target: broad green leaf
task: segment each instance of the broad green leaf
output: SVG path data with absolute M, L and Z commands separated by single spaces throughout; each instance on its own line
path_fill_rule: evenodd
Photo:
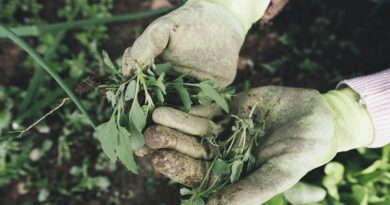
M 287 204 L 285 198 L 284 200 L 283 194 L 279 194 L 263 204 L 264 205 L 285 205 Z
M 230 168 L 228 164 L 224 161 L 220 159 L 217 159 L 214 164 L 212 168 L 212 172 L 217 176 L 222 176 L 229 175 L 230 173 Z
M 111 69 L 116 72 L 117 72 L 117 67 L 119 67 L 115 65 L 110 58 L 108 54 L 104 49 L 102 52 L 103 57 L 103 61 L 105 65 L 106 65 Z
M 308 184 L 300 182 L 296 184 L 288 190 L 284 192 L 284 197 L 285 195 L 286 200 L 292 204 L 311 204 L 319 202 L 325 199 L 326 195 L 326 191 L 322 188 L 321 187 Z
M 130 141 L 131 147 L 133 150 L 137 150 L 143 147 L 145 142 L 144 141 L 144 137 L 141 131 L 134 129 L 134 126 L 130 126 Z
M 131 80 L 133 81 L 130 81 L 126 89 L 125 94 L 125 101 L 129 101 L 135 98 L 137 86 L 136 84 L 137 84 L 135 80 Z
M 192 194 L 193 192 L 187 188 L 181 188 L 180 190 L 180 194 L 183 196 Z
M 95 131 L 96 135 L 100 142 L 103 150 L 104 152 L 109 158 L 112 162 L 116 162 L 117 156 L 115 152 L 115 148 L 117 144 L 118 132 L 118 131 L 114 118 L 110 119 L 111 120 L 98 126 Z
M 116 152 L 119 159 L 126 167 L 129 170 L 136 174 L 138 173 L 136 164 L 134 160 L 133 152 L 132 147 L 130 141 L 130 133 L 123 127 L 119 127 L 119 134 L 118 143 L 116 147 Z
M 147 117 L 140 106 L 137 100 L 134 100 L 133 103 L 129 116 L 130 128 L 130 140 L 131 146 L 133 150 L 137 150 L 143 146 L 144 144 L 144 138 L 142 134 L 142 132 L 146 124 Z
M 138 130 L 142 132 L 142 131 L 146 125 L 146 116 L 137 100 L 134 100 L 130 111 L 129 118 L 129 122 L 132 124 L 129 126 L 132 126 Z
M 200 85 L 199 83 L 199 88 L 209 97 L 213 99 L 225 112 L 229 113 L 229 108 L 227 103 L 225 99 L 218 93 L 216 89 L 215 89 L 208 83 L 201 83 Z
M 239 180 L 243 167 L 243 162 L 240 160 L 235 160 L 232 165 L 231 168 L 231 172 L 230 179 L 231 183 L 234 183 Z
M 360 205 L 368 205 L 368 190 L 364 187 L 360 185 L 353 185 L 352 188 L 352 195 L 356 203 Z
M 203 105 L 207 105 L 212 103 L 213 101 L 213 99 L 207 96 L 204 92 L 200 90 L 198 94 L 197 93 L 197 97 L 199 104 Z
M 205 205 L 205 204 L 204 200 L 200 197 L 198 196 L 194 196 L 191 201 L 192 203 L 192 205 Z
M 162 64 L 157 64 L 155 68 L 154 73 L 159 76 L 163 74 L 164 73 L 166 73 L 172 69 L 172 64 L 170 63 L 164 63 Z
M 181 200 L 181 201 L 180 205 L 192 205 L 192 202 L 189 200 Z
M 185 112 L 189 112 L 191 108 L 192 102 L 189 93 L 186 88 L 182 85 L 180 84 L 176 84 L 174 87 L 178 94 L 183 104 L 183 108 Z

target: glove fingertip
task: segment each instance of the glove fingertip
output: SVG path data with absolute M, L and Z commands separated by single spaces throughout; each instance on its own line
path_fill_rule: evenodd
M 131 57 L 131 48 L 133 47 L 128 47 L 124 52 L 122 59 L 122 72 L 125 78 L 129 78 L 133 76 L 135 71 L 134 66 L 134 62 L 132 62 Z

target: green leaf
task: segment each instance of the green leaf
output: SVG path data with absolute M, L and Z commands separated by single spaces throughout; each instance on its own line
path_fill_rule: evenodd
M 225 99 L 218 93 L 216 89 L 212 87 L 209 83 L 205 82 L 198 85 L 201 90 L 209 97 L 213 99 L 225 112 L 229 113 L 229 108 L 227 103 Z
M 117 70 L 118 66 L 116 66 L 110 58 L 108 54 L 105 50 L 102 51 L 103 61 L 105 65 L 106 65 L 116 73 L 118 69 Z
M 129 118 L 129 122 L 132 124 L 133 128 L 138 129 L 136 130 L 142 131 L 146 125 L 146 116 L 137 100 L 134 100 L 133 103 L 132 107 L 130 111 Z
M 115 97 L 118 97 L 119 96 L 124 92 L 125 88 L 125 84 L 121 84 L 115 93 Z
M 0 113 L 0 135 L 2 130 L 8 127 L 11 121 L 12 115 L 10 111 L 8 110 L 1 110 Z
M 338 191 L 337 185 L 343 180 L 344 170 L 344 166 L 341 164 L 337 162 L 331 162 L 326 165 L 324 170 L 326 175 L 323 179 L 322 183 L 326 188 L 328 192 L 329 195 L 338 200 L 339 200 L 340 197 Z
M 189 112 L 191 108 L 192 102 L 189 93 L 186 88 L 182 85 L 180 84 L 176 84 L 174 87 L 178 94 L 183 104 L 183 109 L 185 112 Z
M 161 89 L 157 87 L 155 90 L 157 99 L 160 104 L 163 104 L 165 100 L 164 97 L 163 93 Z
M 352 188 L 352 195 L 356 203 L 356 204 L 363 205 L 368 205 L 368 192 L 367 188 L 364 187 L 360 185 L 353 185 Z
M 117 103 L 116 96 L 114 93 L 115 92 L 109 91 L 106 92 L 106 97 L 109 102 L 111 102 L 112 107 L 115 107 L 116 103 Z
M 118 143 L 116 147 L 116 152 L 119 159 L 126 167 L 127 169 L 136 174 L 138 174 L 136 163 L 135 164 L 132 147 L 130 141 L 130 133 L 123 127 L 119 127 L 119 134 Z
M 326 195 L 326 191 L 322 188 L 321 187 L 308 184 L 300 182 L 299 182 L 286 191 L 284 193 L 286 200 L 292 204 L 313 204 L 321 201 L 325 199 Z
M 172 69 L 172 64 L 168 62 L 169 63 L 157 64 L 155 68 L 154 73 L 159 76 L 163 74 L 164 73 L 166 73 Z
M 242 172 L 243 166 L 243 162 L 241 160 L 237 160 L 235 161 L 234 161 L 231 168 L 231 172 L 230 179 L 231 183 L 233 183 L 239 180 L 240 176 Z
M 38 196 L 38 200 L 39 202 L 43 202 L 47 200 L 48 199 L 50 195 L 50 191 L 48 189 L 44 188 L 42 189 L 40 189 Z
M 146 116 L 139 104 L 137 100 L 134 100 L 133 103 L 129 116 L 130 130 L 130 140 L 131 146 L 133 150 L 137 150 L 142 147 L 143 147 L 144 143 L 144 138 L 142 134 L 142 132 L 146 124 L 147 117 Z
M 162 73 L 159 77 L 155 83 L 156 86 L 162 90 L 163 94 L 167 95 L 166 94 L 166 87 L 164 83 L 164 79 L 165 73 Z
M 102 190 L 106 191 L 110 185 L 111 184 L 108 178 L 106 177 L 100 176 L 96 176 L 98 177 L 93 177 L 92 180 L 93 186 L 99 188 L 101 190 Z
M 187 188 L 181 188 L 180 190 L 180 194 L 183 196 L 187 195 L 191 195 L 193 192 Z
M 224 161 L 220 159 L 217 159 L 214 164 L 212 168 L 212 172 L 217 176 L 222 176 L 229 175 L 230 173 L 230 168 L 228 164 Z
M 181 200 L 181 201 L 180 205 L 192 205 L 192 202 L 189 200 Z
M 117 156 L 115 152 L 115 148 L 117 144 L 118 132 L 118 131 L 114 118 L 110 119 L 111 120 L 98 126 L 95 131 L 96 135 L 100 142 L 103 150 L 104 152 L 109 158 L 112 162 L 116 162 Z
M 262 205 L 285 205 L 287 204 L 285 198 L 284 200 L 283 194 L 280 194 L 276 196 L 271 199 Z
M 136 92 L 137 92 L 136 89 L 137 85 L 135 84 L 137 84 L 135 80 L 131 80 L 133 81 L 130 81 L 126 89 L 125 94 L 125 101 L 129 101 L 135 98 Z
M 53 142 L 52 141 L 47 139 L 47 140 L 44 141 L 41 147 L 41 149 L 42 155 L 51 149 L 53 145 Z
M 143 147 L 145 143 L 144 141 L 144 137 L 142 133 L 136 129 L 134 129 L 134 126 L 130 126 L 130 141 L 131 147 L 133 150 L 137 150 Z
M 207 105 L 212 103 L 213 101 L 213 99 L 207 96 L 204 92 L 200 90 L 198 94 L 197 93 L 197 98 L 200 105 Z
M 204 200 L 200 197 L 198 196 L 194 196 L 191 201 L 192 203 L 192 205 L 205 205 L 205 204 Z

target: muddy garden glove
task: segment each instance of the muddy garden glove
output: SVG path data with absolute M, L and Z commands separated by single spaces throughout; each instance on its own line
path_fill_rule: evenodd
M 224 87 L 232 82 L 236 74 L 237 65 L 240 49 L 244 41 L 245 36 L 251 25 L 262 17 L 271 0 L 189 0 L 186 4 L 172 12 L 154 21 L 135 42 L 131 48 L 126 49 L 123 58 L 123 72 L 126 77 L 130 77 L 137 67 L 142 68 L 152 64 L 155 58 L 161 54 L 164 60 L 172 63 L 175 70 L 181 73 L 188 73 L 192 76 L 202 80 L 207 79 L 215 80 L 220 87 Z
M 339 152 L 365 146 L 370 144 L 374 135 L 373 127 L 370 116 L 364 107 L 359 102 L 359 96 L 352 89 L 347 88 L 322 94 L 315 90 L 271 86 L 252 89 L 236 96 L 231 103 L 231 111 L 241 117 L 246 117 L 255 105 L 254 115 L 256 119 L 265 121 L 265 135 L 258 139 L 258 146 L 256 150 L 256 171 L 234 184 L 228 185 L 211 197 L 206 204 L 213 205 L 257 205 L 265 202 L 274 196 L 289 189 L 311 170 L 327 163 Z M 213 116 L 221 113 L 216 107 L 197 107 L 189 113 L 185 113 L 166 107 L 156 108 L 152 119 L 159 125 L 148 128 L 145 133 L 146 145 L 155 150 L 152 155 L 152 164 L 159 171 L 171 179 L 188 186 L 197 186 L 201 182 L 210 163 L 211 154 L 209 150 L 199 143 L 199 138 L 207 133 L 219 133 L 221 128 L 210 120 Z

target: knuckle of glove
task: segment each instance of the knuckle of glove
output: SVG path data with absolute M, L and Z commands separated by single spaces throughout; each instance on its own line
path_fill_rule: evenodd
M 177 152 L 168 150 L 161 150 L 153 154 L 151 162 L 154 168 L 161 173 L 167 177 L 184 185 L 190 187 L 195 187 L 200 185 L 204 177 L 206 172 L 206 168 L 203 162 L 194 159 Z
M 177 140 L 176 133 L 171 131 L 171 129 L 161 126 L 159 126 L 155 125 L 148 128 L 147 129 L 144 133 L 145 140 L 145 144 L 149 147 L 153 149 L 166 148 L 173 148 L 177 145 Z

